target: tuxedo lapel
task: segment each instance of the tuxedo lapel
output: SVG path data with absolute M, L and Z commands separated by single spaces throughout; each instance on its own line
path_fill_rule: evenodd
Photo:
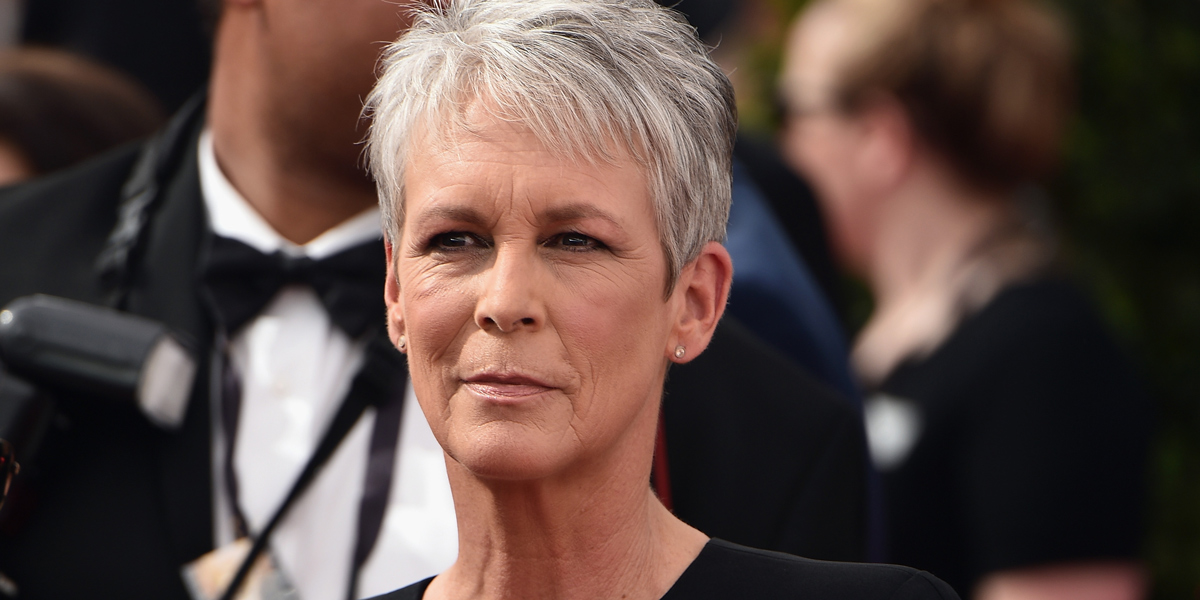
M 181 429 L 163 436 L 159 456 L 161 498 L 172 544 L 180 563 L 194 559 L 212 548 L 211 425 L 208 378 L 213 326 L 202 304 L 197 285 L 197 265 L 207 220 L 200 189 L 197 158 L 197 142 L 202 123 L 197 123 L 195 130 L 180 141 L 187 145 L 175 170 L 162 185 L 160 204 L 149 221 L 140 259 L 134 268 L 127 305 L 129 311 L 156 319 L 191 337 L 199 364 L 192 394 Z

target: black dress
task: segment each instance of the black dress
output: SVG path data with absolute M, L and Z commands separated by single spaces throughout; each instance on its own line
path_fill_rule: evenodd
M 987 573 L 1053 563 L 1136 558 L 1139 550 L 1144 473 L 1149 433 L 1149 407 L 1125 360 L 1085 298 L 1067 282 L 1047 278 L 1006 288 L 980 311 L 965 319 L 944 343 L 925 359 L 897 366 L 878 389 L 888 401 L 908 404 L 920 422 L 909 452 L 890 469 L 883 468 L 890 542 L 889 560 L 927 570 L 949 583 L 965 597 Z M 875 396 L 868 401 L 868 414 L 882 397 Z
M 817 561 L 774 552 L 753 549 L 712 538 L 661 600 L 723 600 L 747 598 L 758 600 L 871 600 L 949 600 L 959 598 L 949 586 L 928 573 L 902 566 Z M 421 600 L 433 577 L 374 599 L 379 600 Z

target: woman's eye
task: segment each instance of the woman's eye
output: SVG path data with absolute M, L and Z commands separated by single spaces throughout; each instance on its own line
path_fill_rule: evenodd
M 443 250 L 453 250 L 466 248 L 481 245 L 477 237 L 472 234 L 464 232 L 448 232 L 434 236 L 431 241 L 430 246 L 432 249 Z
M 577 233 L 571 232 L 557 235 L 546 242 L 546 246 L 551 247 L 560 247 L 567 250 L 574 251 L 584 251 L 602 248 L 603 244 L 591 237 Z

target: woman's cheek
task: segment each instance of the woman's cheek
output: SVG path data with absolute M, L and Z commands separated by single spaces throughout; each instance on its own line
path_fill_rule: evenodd
M 474 317 L 473 297 L 461 282 L 449 281 L 433 272 L 412 272 L 410 277 L 402 280 L 402 296 L 404 300 L 404 317 L 408 334 L 410 372 L 415 390 L 431 423 L 444 408 L 443 404 L 454 391 L 446 376 L 453 366 L 444 363 L 458 353 L 453 350 L 461 342 L 460 335 L 467 330 Z
M 607 265 L 579 269 L 559 279 L 559 289 L 552 301 L 556 313 L 570 325 L 567 329 L 597 341 L 611 335 L 620 335 L 620 331 L 638 321 L 638 314 L 642 312 L 642 307 L 638 306 L 638 300 L 644 295 L 640 291 L 645 283 L 634 273 L 623 273 Z
M 630 376 L 645 365 L 656 365 L 660 353 L 662 332 L 666 329 L 664 304 L 659 294 L 645 294 L 646 289 L 660 290 L 663 284 L 658 278 L 641 277 L 638 271 L 626 271 L 618 276 L 598 270 L 591 273 L 590 280 L 563 287 L 563 293 L 557 295 L 553 313 L 554 326 L 568 352 L 590 363 L 581 373 L 596 372 L 598 378 L 610 377 L 619 380 Z
M 423 350 L 422 355 L 439 354 L 438 346 L 450 341 L 466 322 L 473 319 L 474 309 L 473 296 L 469 287 L 469 278 L 451 276 L 446 270 L 433 267 L 424 268 L 418 264 L 402 273 L 401 282 L 405 316 L 410 330 L 420 332 L 420 338 L 410 340 L 410 344 L 420 344 Z

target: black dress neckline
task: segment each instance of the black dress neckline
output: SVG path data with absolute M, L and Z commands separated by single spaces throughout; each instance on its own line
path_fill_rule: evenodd
M 753 597 L 757 600 L 792 600 L 796 598 L 812 600 L 957 600 L 958 596 L 948 585 L 927 573 L 906 567 L 887 565 L 817 561 L 775 552 L 754 549 L 713 538 L 660 600 L 728 600 Z M 421 600 L 434 577 L 432 577 L 373 600 Z

